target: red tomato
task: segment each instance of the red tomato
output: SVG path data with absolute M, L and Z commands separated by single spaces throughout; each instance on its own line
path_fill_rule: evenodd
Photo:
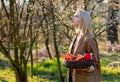
M 92 55 L 88 53 L 85 53 L 84 55 L 84 59 L 92 59 Z

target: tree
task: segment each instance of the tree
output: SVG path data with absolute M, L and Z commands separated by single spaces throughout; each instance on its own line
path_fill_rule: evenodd
M 30 1 L 23 0 L 22 4 L 19 0 L 18 1 L 14 0 L 9 0 L 8 3 L 9 3 L 7 6 L 4 0 L 1 0 L 2 6 L 1 8 L 5 10 L 4 11 L 1 17 L 2 22 L 0 28 L 0 51 L 4 56 L 8 58 L 13 67 L 15 71 L 16 78 L 16 82 L 28 82 L 27 73 L 27 64 L 30 57 L 31 57 L 32 60 L 32 50 L 33 46 L 36 41 L 36 39 L 38 36 L 38 28 L 36 27 L 33 28 L 33 18 L 34 12 L 33 10 L 35 9 L 34 5 L 34 1 L 28 0 Z M 4 17 L 7 20 L 6 22 L 4 19 Z
M 106 29 L 107 33 L 107 40 L 110 41 L 111 45 L 112 44 L 118 43 L 118 27 L 119 21 L 117 20 L 119 20 L 118 16 L 119 6 L 118 7 L 119 3 L 119 0 L 110 0 L 109 3 L 108 13 L 108 17 L 107 30 Z
M 100 36 L 104 31 L 105 33 L 106 28 L 105 25 L 107 24 L 105 22 L 107 18 L 106 17 L 106 13 L 107 13 L 106 9 L 107 9 L 105 4 L 103 4 L 103 1 L 105 0 L 80 0 L 80 2 L 82 6 L 81 8 L 82 8 L 87 11 L 90 12 L 92 22 L 91 22 L 93 30 L 93 32 L 95 36 L 96 37 Z

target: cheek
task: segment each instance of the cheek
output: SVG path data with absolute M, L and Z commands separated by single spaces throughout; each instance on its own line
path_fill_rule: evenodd
M 78 19 L 76 19 L 76 24 L 79 24 L 80 20 Z

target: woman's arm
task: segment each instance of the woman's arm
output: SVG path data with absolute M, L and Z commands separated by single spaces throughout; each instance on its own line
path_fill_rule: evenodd
M 88 38 L 87 44 L 87 48 L 91 53 L 92 51 L 93 57 L 96 63 L 99 61 L 99 54 L 98 45 L 95 39 L 94 38 L 90 38 L 89 40 Z

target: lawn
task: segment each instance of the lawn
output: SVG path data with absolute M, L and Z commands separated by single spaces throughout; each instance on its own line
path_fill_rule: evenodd
M 43 61 L 38 63 L 34 63 L 34 75 L 32 79 L 29 76 L 29 82 L 61 82 L 58 74 L 56 59 L 52 60 L 48 59 L 45 61 Z M 105 52 L 107 53 L 104 52 L 103 54 L 101 51 L 100 59 L 101 63 L 102 75 L 103 81 L 101 82 L 120 82 L 120 69 L 119 67 L 115 68 L 110 67 L 109 64 L 110 63 L 114 61 L 118 61 L 120 57 L 120 54 L 118 53 L 111 52 L 109 53 Z M 0 63 L 0 82 L 15 82 L 15 78 L 13 70 L 11 67 L 7 67 L 3 68 L 1 67 L 4 67 L 4 64 Z M 66 71 L 67 69 L 62 65 L 61 64 L 62 73 L 63 71 L 63 75 L 66 79 Z M 28 76 L 30 72 L 30 64 L 28 64 Z

